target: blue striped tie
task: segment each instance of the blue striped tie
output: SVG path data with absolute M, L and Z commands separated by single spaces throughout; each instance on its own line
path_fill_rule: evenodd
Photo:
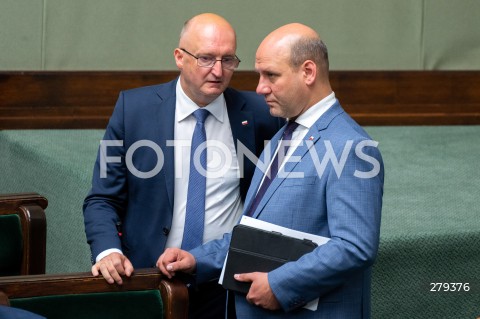
M 203 169 L 195 167 L 195 152 L 199 146 L 206 141 L 206 134 L 204 124 L 205 120 L 210 115 L 209 111 L 200 108 L 193 113 L 197 121 L 192 138 L 190 161 L 190 169 L 188 187 L 185 222 L 183 238 L 181 248 L 185 250 L 189 250 L 201 245 L 203 242 L 206 188 L 206 176 L 203 174 L 206 172 L 207 156 L 206 145 L 202 145 L 203 148 L 200 154 L 200 164 Z
M 262 184 L 256 195 L 252 204 L 246 215 L 248 216 L 252 216 L 261 200 L 265 194 L 272 181 L 276 177 L 279 168 L 281 164 L 279 161 L 279 153 L 282 152 L 282 160 L 283 160 L 288 151 L 289 145 L 288 143 L 284 143 L 284 141 L 291 140 L 293 132 L 298 126 L 299 124 L 294 121 L 289 121 L 283 133 L 282 138 L 278 151 L 273 160 L 269 170 L 265 176 Z

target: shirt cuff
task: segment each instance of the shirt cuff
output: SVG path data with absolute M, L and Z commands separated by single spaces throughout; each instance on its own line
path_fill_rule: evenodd
M 96 260 L 96 264 L 97 263 L 102 259 L 108 255 L 114 252 L 115 252 L 119 253 L 123 255 L 123 252 L 120 250 L 116 248 L 111 248 L 113 249 L 109 249 L 105 250 L 98 255 L 97 256 L 95 262 Z

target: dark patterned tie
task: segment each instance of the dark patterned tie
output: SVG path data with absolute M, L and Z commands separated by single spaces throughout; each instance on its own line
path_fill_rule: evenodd
M 189 250 L 201 245 L 203 240 L 205 213 L 206 180 L 206 176 L 202 173 L 206 172 L 207 156 L 207 151 L 205 146 L 200 155 L 200 162 L 202 169 L 195 168 L 195 152 L 200 145 L 206 141 L 206 135 L 204 123 L 210 112 L 204 109 L 198 109 L 193 114 L 197 121 L 192 138 L 190 161 L 190 167 L 187 198 L 185 222 L 183 238 L 181 248 L 185 250 Z
M 270 169 L 265 176 L 262 184 L 246 216 L 252 216 L 272 181 L 276 177 L 279 168 L 281 164 L 279 161 L 279 153 L 282 152 L 281 160 L 282 158 L 282 161 L 287 153 L 289 147 L 289 143 L 285 143 L 283 142 L 291 140 L 293 131 L 298 127 L 298 123 L 294 121 L 289 121 L 283 133 L 282 138 L 280 142 L 280 146 L 276 155 L 271 164 Z

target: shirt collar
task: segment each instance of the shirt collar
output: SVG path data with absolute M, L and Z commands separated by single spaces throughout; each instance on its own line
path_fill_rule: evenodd
M 316 121 L 332 106 L 335 104 L 336 100 L 335 94 L 333 91 L 329 95 L 315 104 L 302 114 L 296 119 L 297 123 L 309 129 L 313 126 Z
M 177 119 L 179 122 L 182 121 L 189 116 L 200 107 L 188 97 L 181 86 L 179 79 L 176 86 L 176 93 L 177 99 L 176 103 L 177 105 L 176 109 L 177 115 Z M 218 120 L 223 124 L 226 111 L 226 104 L 225 99 L 223 93 L 209 104 L 203 108 L 207 110 Z

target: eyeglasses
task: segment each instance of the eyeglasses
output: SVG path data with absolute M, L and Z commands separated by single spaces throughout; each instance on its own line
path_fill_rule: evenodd
M 222 68 L 230 70 L 232 70 L 236 69 L 241 61 L 236 55 L 234 56 L 229 56 L 223 57 L 220 59 L 215 59 L 215 58 L 211 56 L 205 55 L 196 56 L 186 50 L 182 48 L 179 49 L 181 50 L 197 60 L 197 65 L 201 67 L 209 68 L 213 68 L 216 62 L 219 61 L 221 62 Z

